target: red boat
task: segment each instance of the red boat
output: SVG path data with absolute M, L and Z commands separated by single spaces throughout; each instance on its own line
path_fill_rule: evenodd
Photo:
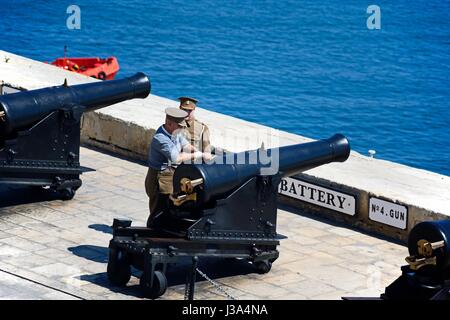
M 104 80 L 112 80 L 115 76 L 119 70 L 119 66 L 118 61 L 116 57 L 112 56 L 105 59 L 94 57 L 68 58 L 70 57 L 59 58 L 52 62 L 51 64 L 64 69 L 82 74 L 99 79 Z

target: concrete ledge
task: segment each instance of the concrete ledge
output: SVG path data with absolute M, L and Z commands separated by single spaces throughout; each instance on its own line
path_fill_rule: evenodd
M 347 197 L 355 199 L 355 215 L 350 215 L 286 196 L 280 195 L 281 202 L 294 206 L 306 208 L 320 215 L 370 231 L 404 241 L 410 229 L 420 221 L 449 218 L 450 212 L 450 177 L 382 160 L 366 157 L 353 151 L 350 158 L 344 163 L 335 163 L 320 167 L 294 177 L 313 185 L 312 189 L 324 187 L 332 191 L 345 193 Z M 140 160 L 145 160 L 150 140 L 155 131 L 163 121 L 165 108 L 171 106 L 177 107 L 177 102 L 150 94 L 147 99 L 129 101 L 86 114 L 82 123 L 82 142 Z M 212 143 L 228 150 L 239 151 L 257 148 L 263 141 L 267 148 L 275 146 L 306 142 L 310 139 L 221 114 L 198 108 L 197 117 L 210 126 Z M 61 84 L 67 78 L 69 85 L 87 82 L 92 82 L 97 80 L 69 72 L 6 52 L 0 50 L 0 81 L 28 89 L 32 89 Z M 400 228 L 384 224 L 370 219 L 369 200 L 371 196 L 403 206 L 407 212 L 405 228 Z M 325 191 L 315 191 L 316 200 L 325 200 Z M 334 196 L 327 196 L 328 202 L 333 203 Z M 390 215 L 389 211 L 381 214 Z M 7 63 L 5 57 L 9 58 Z
M 148 147 L 148 143 L 155 132 L 154 128 L 145 130 L 140 126 L 132 122 L 124 121 L 119 118 L 115 118 L 109 115 L 96 112 L 85 113 L 82 119 L 81 141 L 86 145 L 90 145 L 128 157 L 144 161 L 147 157 L 143 151 Z

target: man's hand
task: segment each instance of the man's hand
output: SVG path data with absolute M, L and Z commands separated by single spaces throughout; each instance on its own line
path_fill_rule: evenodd
M 203 157 L 203 153 L 199 151 L 195 151 L 193 154 L 193 159 L 196 160 L 194 159 L 199 159 Z
M 180 153 L 180 154 L 177 160 L 178 160 L 178 163 L 184 162 L 187 163 L 192 163 L 193 161 L 197 163 L 196 160 L 202 159 L 205 161 L 209 161 L 213 159 L 213 156 L 209 153 L 203 153 L 199 151 L 196 151 L 192 153 L 184 153 L 186 152 Z
M 194 152 L 194 159 L 200 159 L 202 158 L 205 162 L 213 159 L 213 156 L 208 152 L 203 152 L 198 151 Z
M 207 152 L 205 152 L 202 154 L 203 156 L 204 161 L 209 161 L 213 159 L 213 155 L 212 157 L 211 153 Z

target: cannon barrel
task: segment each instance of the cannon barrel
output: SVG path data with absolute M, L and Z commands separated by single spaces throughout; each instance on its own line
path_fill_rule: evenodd
M 85 111 L 91 111 L 133 98 L 144 98 L 149 95 L 151 88 L 150 81 L 146 75 L 142 73 L 138 73 L 131 77 L 119 80 L 105 81 L 84 84 L 69 86 L 64 85 L 22 92 L 3 96 L 0 97 L 0 135 L 6 136 L 16 131 L 27 128 L 36 123 L 55 110 L 79 106 L 85 107 Z
M 182 192 L 183 181 L 203 181 L 196 187 L 197 199 L 197 205 L 226 197 L 254 176 L 279 173 L 283 176 L 290 176 L 330 162 L 344 162 L 350 155 L 350 146 L 346 137 L 340 134 L 336 134 L 328 139 L 265 150 L 255 150 L 232 154 L 226 154 L 209 163 L 195 164 L 182 164 L 175 170 L 173 182 L 174 194 Z
M 417 224 L 411 231 L 408 238 L 408 249 L 411 256 L 423 258 L 435 257 L 436 259 L 435 264 L 433 268 L 442 271 L 449 271 L 450 267 L 450 248 L 449 244 L 450 236 L 450 220 L 440 220 L 438 221 L 428 221 Z M 426 271 L 430 268 L 422 268 Z

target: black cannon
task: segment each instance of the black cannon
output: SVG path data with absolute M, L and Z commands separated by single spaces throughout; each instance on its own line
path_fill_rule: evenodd
M 443 220 L 439 221 L 428 221 L 417 224 L 411 231 L 408 238 L 408 245 L 409 255 L 406 259 L 408 264 L 402 267 L 402 275 L 386 288 L 384 293 L 381 295 L 381 299 L 398 300 L 450 300 L 450 220 Z
M 112 105 L 125 100 L 137 98 L 145 98 L 150 92 L 150 82 L 146 75 L 139 73 L 126 79 L 69 86 L 65 83 L 61 86 L 52 87 L 0 96 L 0 183 L 9 183 L 48 187 L 59 192 L 63 199 L 71 199 L 81 184 L 79 176 L 82 172 L 79 161 L 80 137 L 80 120 L 83 113 Z
M 405 259 L 408 264 L 401 267 L 402 274 L 398 278 L 385 288 L 385 292 L 378 297 L 343 297 L 342 300 L 415 300 L 419 301 L 430 300 L 450 300 L 450 220 L 443 220 L 439 221 L 428 221 L 417 224 L 410 232 L 408 238 L 408 247 L 409 255 Z
M 339 134 L 328 139 L 266 150 L 261 149 L 234 154 L 230 153 L 218 156 L 208 163 L 192 164 L 181 164 L 175 171 L 173 182 L 174 192 L 170 197 L 169 206 L 156 215 L 151 228 L 143 227 L 131 227 L 131 220 L 115 219 L 113 223 L 113 238 L 110 242 L 109 249 L 108 276 L 111 282 L 116 285 L 124 285 L 129 281 L 131 274 L 131 265 L 143 271 L 139 284 L 147 297 L 156 298 L 164 294 L 167 287 L 167 280 L 165 276 L 167 265 L 174 263 L 181 257 L 204 257 L 239 258 L 249 260 L 259 273 L 267 273 L 279 255 L 277 248 L 282 237 L 276 231 L 278 187 L 282 177 L 295 174 L 331 162 L 343 162 L 349 157 L 350 147 L 346 138 Z

